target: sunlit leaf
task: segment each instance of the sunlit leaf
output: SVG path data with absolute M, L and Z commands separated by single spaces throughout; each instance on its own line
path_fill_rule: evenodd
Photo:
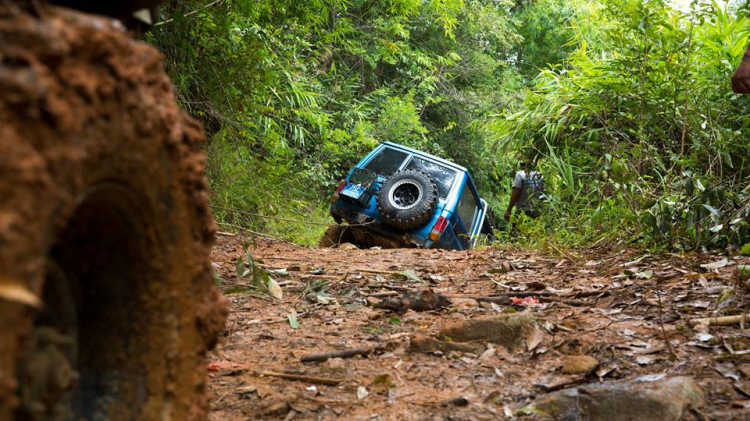
M 300 325 L 298 319 L 296 310 L 292 309 L 291 313 L 288 315 L 288 319 L 290 327 L 293 329 L 299 329 Z
M 41 307 L 42 303 L 38 297 L 20 282 L 10 278 L 0 276 L 0 300 L 8 301 L 23 304 L 32 307 L 37 308 Z
M 282 300 L 283 296 L 283 292 L 282 289 L 276 281 L 272 278 L 268 277 L 266 285 L 269 295 L 275 299 Z

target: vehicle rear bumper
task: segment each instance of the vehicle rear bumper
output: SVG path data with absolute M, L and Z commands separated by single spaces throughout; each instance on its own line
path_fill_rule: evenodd
M 397 242 L 404 246 L 419 247 L 429 248 L 433 242 L 414 234 L 397 230 L 365 214 L 352 209 L 346 206 L 334 206 L 331 207 L 331 214 L 334 219 L 342 219 L 350 225 L 359 227 L 368 231 L 374 235 L 383 237 L 388 240 Z

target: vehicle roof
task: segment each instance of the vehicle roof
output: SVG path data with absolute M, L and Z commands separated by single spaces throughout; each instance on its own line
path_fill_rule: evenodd
M 467 173 L 469 172 L 466 168 L 452 162 L 444 159 L 422 151 L 391 142 L 382 142 L 383 145 L 386 145 L 394 148 L 399 149 L 418 155 L 424 156 L 457 170 L 462 171 Z

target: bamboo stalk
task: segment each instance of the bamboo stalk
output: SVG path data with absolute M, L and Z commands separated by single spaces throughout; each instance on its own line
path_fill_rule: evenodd
M 694 319 L 690 321 L 690 325 L 694 326 L 701 324 L 706 324 L 710 326 L 730 326 L 735 324 L 739 324 L 743 325 L 750 320 L 750 318 L 748 318 L 748 314 L 741 314 L 743 315 L 723 316 L 707 318 Z

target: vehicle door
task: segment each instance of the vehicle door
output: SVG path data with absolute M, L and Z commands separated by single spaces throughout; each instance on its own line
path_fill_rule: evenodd
M 473 239 L 477 226 L 481 225 L 481 219 L 483 215 L 483 208 L 477 193 L 472 187 L 470 179 L 467 177 L 466 181 L 463 185 L 454 215 L 455 220 L 453 224 L 454 231 L 459 240 L 462 249 L 469 249 L 473 244 Z

